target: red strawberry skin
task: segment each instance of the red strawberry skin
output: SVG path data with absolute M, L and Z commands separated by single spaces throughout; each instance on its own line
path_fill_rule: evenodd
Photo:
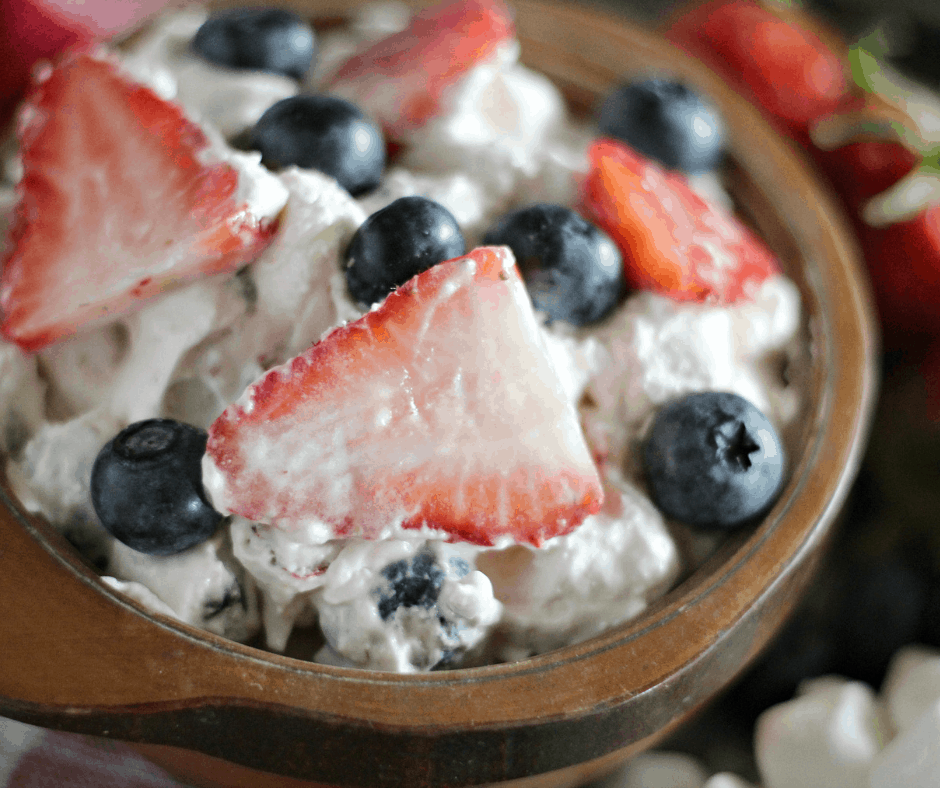
M 573 409 L 544 350 L 525 287 L 507 247 L 480 247 L 464 257 L 441 263 L 409 281 L 363 318 L 334 330 L 309 350 L 259 380 L 211 426 L 204 468 L 205 483 L 216 506 L 290 531 L 325 522 L 330 537 L 384 538 L 400 529 L 430 528 L 450 539 L 488 545 L 507 540 L 538 545 L 550 537 L 569 532 L 602 506 L 602 487 Z
M 80 327 L 130 311 L 147 298 L 193 278 L 235 269 L 254 258 L 272 239 L 276 223 L 256 218 L 236 197 L 239 173 L 227 163 L 205 164 L 200 159 L 209 143 L 199 128 L 186 119 L 178 107 L 118 73 L 112 61 L 86 52 L 69 52 L 54 66 L 43 69 L 20 114 L 19 136 L 23 175 L 18 187 L 20 200 L 11 226 L 8 249 L 0 271 L 0 334 L 27 350 L 35 350 L 74 333 Z
M 933 205 L 913 219 L 883 227 L 872 227 L 859 220 L 856 227 L 875 294 L 883 331 L 883 343 L 888 350 L 925 343 L 940 336 L 940 205 Z
M 581 205 L 585 216 L 606 231 L 617 244 L 623 256 L 626 281 L 634 289 L 652 290 L 680 301 L 708 301 L 726 304 L 751 296 L 765 279 L 780 270 L 776 258 L 757 237 L 734 217 L 718 206 L 711 205 L 691 190 L 680 174 L 667 172 L 620 141 L 599 139 L 589 147 L 590 169 L 582 185 Z
M 913 170 L 919 164 L 919 157 L 899 142 L 887 140 L 854 142 L 834 150 L 823 150 L 813 147 L 809 150 L 818 168 L 831 184 L 843 202 L 850 216 L 856 217 L 859 209 L 871 198 L 889 188 Z
M 419 128 L 439 113 L 447 90 L 476 65 L 493 57 L 501 45 L 513 38 L 515 32 L 510 11 L 500 0 L 446 0 L 415 14 L 408 28 L 376 43 L 365 51 L 354 56 L 339 68 L 333 77 L 331 89 L 375 111 L 388 136 L 396 140 L 406 139 L 409 132 Z
M 888 350 L 925 344 L 931 337 L 940 337 L 940 205 L 929 206 L 915 218 L 883 227 L 872 227 L 861 218 L 860 211 L 868 200 L 891 187 L 918 165 L 918 157 L 898 142 L 885 140 L 852 143 L 832 151 L 812 150 L 815 161 L 838 195 L 858 237 L 873 288 L 881 322 L 883 343 Z
M 850 83 L 844 61 L 832 45 L 813 29 L 808 18 L 789 14 L 784 16 L 753 0 L 710 0 L 683 10 L 664 31 L 667 38 L 720 74 L 743 95 L 763 108 L 780 126 L 796 131 L 804 130 L 813 119 L 834 111 L 850 94 Z

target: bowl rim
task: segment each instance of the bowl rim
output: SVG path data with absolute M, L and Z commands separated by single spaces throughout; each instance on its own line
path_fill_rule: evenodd
M 812 307 L 819 398 L 802 455 L 780 500 L 758 529 L 731 544 L 717 573 L 694 575 L 635 620 L 583 642 L 519 662 L 410 676 L 312 664 L 242 646 L 152 613 L 108 588 L 66 548 L 65 540 L 43 521 L 22 511 L 6 484 L 0 487 L 0 526 L 10 546 L 0 552 L 0 591 L 44 601 L 5 617 L 0 629 L 15 646 L 0 656 L 0 714 L 49 727 L 184 747 L 289 776 L 338 782 L 347 775 L 329 762 L 338 749 L 374 747 L 382 754 L 362 759 L 357 785 L 397 785 L 393 772 L 425 775 L 424 785 L 465 785 L 516 778 L 558 769 L 621 750 L 637 750 L 677 725 L 744 667 L 792 608 L 798 588 L 808 577 L 859 466 L 875 406 L 877 336 L 871 298 L 852 237 L 831 196 L 813 178 L 804 159 L 773 132 L 756 111 L 713 74 L 650 33 L 613 14 L 538 0 L 514 1 L 526 63 L 540 51 L 565 47 L 558 69 L 577 67 L 600 84 L 611 75 L 578 53 L 588 40 L 631 51 L 633 60 L 646 55 L 701 86 L 729 119 L 731 148 L 785 223 L 805 261 L 824 261 L 805 270 L 804 308 Z M 262 724 L 305 746 L 291 749 L 292 764 L 285 764 L 279 747 L 246 747 L 246 738 Z M 184 681 L 135 645 L 140 639 L 186 665 Z M 96 619 L 93 633 L 53 606 L 79 603 Z M 480 754 L 473 773 L 454 756 L 468 747 Z M 506 753 L 536 746 L 544 752 L 515 760 Z M 54 682 L 37 678 L 37 664 L 49 675 L 72 679 Z M 43 587 L 50 570 L 62 578 L 55 588 Z M 790 189 L 772 188 L 785 173 Z M 669 696 L 671 709 L 658 708 L 657 699 Z M 130 665 L 140 666 L 134 680 L 125 675 Z

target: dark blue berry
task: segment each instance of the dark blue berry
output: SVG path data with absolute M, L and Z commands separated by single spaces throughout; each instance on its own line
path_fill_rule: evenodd
M 193 50 L 205 59 L 215 64 L 231 68 L 260 70 L 282 74 L 301 80 L 312 65 L 316 48 L 315 35 L 310 25 L 297 14 L 281 8 L 243 8 L 218 12 L 208 19 L 198 30 L 191 44 Z
M 137 551 L 153 555 L 167 555 L 180 552 L 207 540 L 213 535 L 222 518 L 207 500 L 202 484 L 201 463 L 207 441 L 207 432 L 169 419 L 152 419 L 135 423 L 124 429 L 101 449 L 93 466 L 91 480 L 92 502 L 101 523 L 112 536 Z
M 302 168 L 316 169 L 334 178 L 355 197 L 379 185 L 385 166 L 385 147 L 381 132 L 354 104 L 337 97 L 322 95 L 299 95 L 278 101 L 263 114 L 252 131 L 251 147 L 261 152 L 264 164 L 274 169 L 295 165 Z
M 485 235 L 484 243 L 491 245 L 506 245 L 512 249 L 535 309 L 545 313 L 550 320 L 561 320 L 581 327 L 603 319 L 617 304 L 624 287 L 622 258 L 616 246 L 605 233 L 567 207 L 550 204 L 536 204 L 512 212 L 502 217 Z
M 721 159 L 724 145 L 724 128 L 719 113 L 697 93 L 684 84 L 661 79 L 649 79 L 620 86 L 608 95 L 601 108 L 598 124 L 601 133 L 624 141 L 640 153 L 670 169 L 693 173 L 714 169 Z
M 369 305 L 382 300 L 392 291 L 416 275 L 443 261 L 465 255 L 466 247 L 462 233 L 453 215 L 442 205 L 422 197 L 410 196 L 396 200 L 367 218 L 354 235 L 346 251 L 346 278 L 349 292 L 357 301 Z
M 420 607 L 428 609 L 436 605 L 444 579 L 444 573 L 430 553 L 419 553 L 410 560 L 403 559 L 388 565 L 381 572 L 388 582 L 388 587 L 379 591 L 378 611 L 382 619 L 387 621 L 400 607 Z
M 648 485 L 654 502 L 667 517 L 698 528 L 730 529 L 752 522 L 771 507 L 781 491 L 785 464 L 782 444 L 774 428 L 761 411 L 744 398 L 731 393 L 706 392 L 689 395 L 666 405 L 657 415 L 643 449 L 643 458 Z

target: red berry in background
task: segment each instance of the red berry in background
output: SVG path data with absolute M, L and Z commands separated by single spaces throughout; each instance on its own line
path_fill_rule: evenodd
M 891 187 L 915 168 L 919 162 L 919 157 L 900 143 L 889 140 L 869 140 L 851 143 L 835 150 L 825 151 L 814 148 L 811 152 L 818 168 L 826 177 L 844 203 L 850 215 L 861 222 L 856 213 L 869 199 Z
M 940 338 L 940 205 L 934 205 L 913 219 L 879 228 L 858 224 L 859 241 L 862 247 L 874 290 L 883 328 L 883 343 L 888 350 L 916 344 L 922 344 L 932 338 Z
M 839 42 L 806 16 L 788 12 L 782 8 L 771 9 L 754 0 L 710 0 L 685 10 L 668 25 L 664 36 L 685 51 L 701 60 L 735 86 L 741 94 L 760 106 L 781 126 L 794 132 L 804 131 L 808 123 L 817 117 L 834 111 L 849 94 L 851 85 Z
M 836 35 L 805 12 L 758 0 L 707 0 L 686 10 L 670 23 L 664 35 L 711 67 L 760 108 L 776 127 L 801 145 L 835 192 L 857 236 L 873 286 L 886 350 L 919 347 L 940 336 L 940 210 L 928 193 L 918 214 L 918 186 L 910 186 L 910 180 L 922 167 L 923 146 L 917 125 L 907 113 L 902 97 L 882 94 L 889 80 L 872 78 L 881 75 L 881 67 L 866 39 L 851 49 Z M 916 207 L 897 210 L 904 201 L 888 197 L 906 189 Z M 879 227 L 866 221 L 865 217 L 878 216 Z
M 894 185 L 918 166 L 919 157 L 900 143 L 888 140 L 855 142 L 831 151 L 813 151 L 814 161 L 833 187 L 856 233 L 870 276 L 882 325 L 884 346 L 889 350 L 922 343 L 931 336 L 940 337 L 940 206 L 930 206 L 914 218 L 877 228 L 864 221 L 859 213 L 867 201 Z
M 66 0 L 1 0 L 0 5 L 0 127 L 8 122 L 23 91 L 28 84 L 33 64 L 40 59 L 48 58 L 72 45 L 105 39 L 132 28 L 141 21 L 169 4 L 180 4 L 180 0 L 85 0 L 81 2 Z

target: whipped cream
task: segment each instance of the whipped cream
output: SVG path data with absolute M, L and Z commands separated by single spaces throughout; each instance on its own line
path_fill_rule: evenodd
M 200 8 L 191 8 L 160 18 L 126 49 L 122 59 L 127 70 L 138 80 L 148 85 L 163 98 L 179 102 L 192 117 L 229 138 L 251 128 L 268 108 L 277 101 L 298 94 L 298 85 L 294 79 L 281 75 L 258 71 L 230 69 L 211 64 L 190 50 L 190 43 L 196 32 L 208 17 L 208 12 Z

